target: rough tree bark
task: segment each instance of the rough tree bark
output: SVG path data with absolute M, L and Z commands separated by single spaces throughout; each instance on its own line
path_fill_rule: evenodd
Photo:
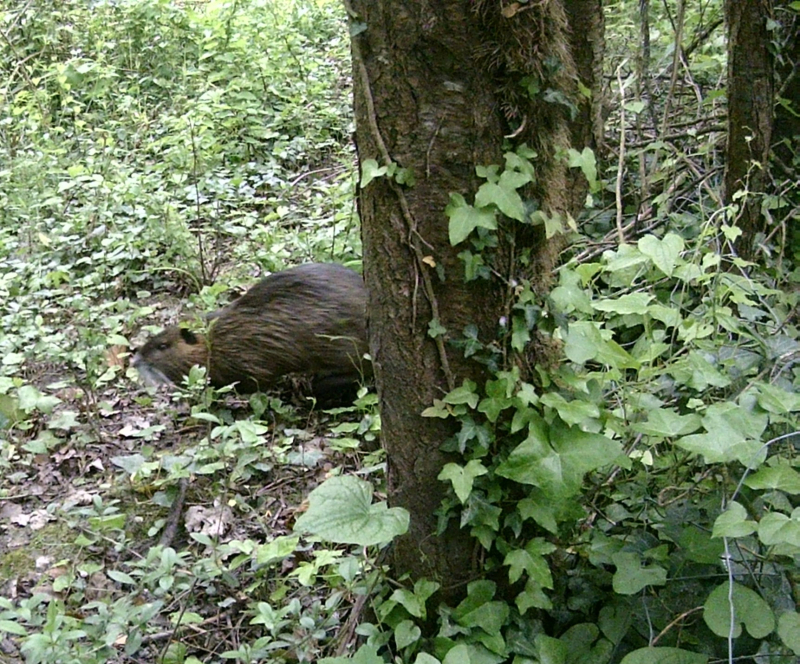
M 775 0 L 776 21 L 780 24 L 778 37 L 780 45 L 776 65 L 776 95 L 779 100 L 776 110 L 775 124 L 773 130 L 773 151 L 781 171 L 776 177 L 797 177 L 793 162 L 800 147 L 800 15 L 789 7 L 790 0 Z
M 521 82 L 524 77 L 536 76 L 542 90 L 557 90 L 588 118 L 587 101 L 578 94 L 576 68 L 572 50 L 583 43 L 576 31 L 570 39 L 568 14 L 561 2 L 523 4 L 497 0 L 349 0 L 347 7 L 351 22 L 357 148 L 360 161 L 371 159 L 413 170 L 416 183 L 405 187 L 386 177 L 375 180 L 360 192 L 365 281 L 369 292 L 370 342 L 381 406 L 383 443 L 388 455 L 389 501 L 411 511 L 410 532 L 393 547 L 395 572 L 439 579 L 446 591 L 455 590 L 475 572 L 472 545 L 455 524 L 438 537 L 436 512 L 444 494 L 444 485 L 436 479 L 447 458 L 438 448 L 454 432 L 449 421 L 421 417 L 421 412 L 467 377 L 482 383 L 484 369 L 446 343 L 461 337 L 466 324 L 476 324 L 483 342 L 494 340 L 517 275 L 515 257 L 529 248 L 531 257 L 529 276 L 545 284 L 559 247 L 536 231 L 522 232 L 501 226 L 493 266 L 495 278 L 464 283 L 464 268 L 448 240 L 448 221 L 444 211 L 452 191 L 470 200 L 482 181 L 476 176 L 475 165 L 502 164 L 507 135 L 538 150 L 538 184 L 529 192 L 544 210 L 565 215 L 576 201 L 564 160 L 556 156 L 557 149 L 570 146 L 572 137 L 592 134 L 572 129 L 569 104 L 546 102 L 543 95 L 530 100 Z M 428 335 L 430 321 L 437 320 L 448 332 L 437 342 Z M 581 69 L 593 77 L 594 66 L 585 63 Z M 591 90 L 593 80 L 583 82 Z
M 735 203 L 735 194 L 744 189 L 754 194 L 738 201 L 741 208 L 737 222 L 743 233 L 738 248 L 741 255 L 746 258 L 754 257 L 756 236 L 765 229 L 764 218 L 761 213 L 759 193 L 765 190 L 768 158 L 771 144 L 774 98 L 772 57 L 769 50 L 770 37 L 768 22 L 773 12 L 772 0 L 725 0 L 725 10 L 728 32 L 728 129 L 724 183 L 726 204 Z

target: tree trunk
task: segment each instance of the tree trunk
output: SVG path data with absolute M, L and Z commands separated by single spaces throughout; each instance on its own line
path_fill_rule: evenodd
M 728 29 L 728 131 L 724 185 L 726 204 L 738 203 L 740 210 L 737 222 L 743 233 L 739 246 L 739 254 L 746 258 L 753 258 L 758 234 L 764 231 L 764 219 L 760 210 L 760 195 L 765 189 L 767 163 L 771 142 L 774 94 L 773 85 L 773 62 L 769 51 L 770 35 L 767 22 L 772 16 L 772 0 L 725 0 L 725 10 Z M 734 196 L 742 190 L 747 190 L 749 195 L 736 201 Z
M 780 45 L 776 67 L 776 79 L 778 103 L 776 110 L 773 137 L 774 155 L 782 172 L 777 174 L 797 179 L 793 161 L 800 147 L 800 15 L 789 7 L 789 0 L 775 0 L 776 19 L 780 25 L 778 36 Z
M 369 294 L 370 345 L 382 413 L 382 440 L 388 455 L 389 501 L 411 512 L 410 530 L 394 547 L 395 573 L 436 578 L 451 596 L 476 572 L 471 540 L 454 523 L 437 536 L 437 515 L 446 487 L 437 477 L 448 457 L 438 448 L 455 433 L 450 420 L 421 417 L 422 411 L 469 377 L 482 385 L 486 370 L 447 343 L 462 337 L 465 326 L 474 323 L 484 344 L 495 339 L 517 276 L 515 257 L 530 249 L 532 273 L 540 285 L 547 282 L 559 243 L 545 241 L 542 232 L 518 232 L 502 222 L 492 257 L 493 278 L 464 282 L 464 266 L 457 254 L 465 248 L 450 246 L 445 211 L 451 192 L 462 194 L 469 202 L 483 180 L 477 178 L 475 165 L 502 164 L 506 135 L 537 149 L 538 183 L 528 192 L 546 212 L 566 214 L 574 200 L 568 189 L 568 175 L 563 158 L 556 158 L 556 149 L 570 146 L 569 106 L 524 95 L 523 77 L 537 76 L 541 89 L 556 89 L 575 106 L 578 94 L 564 8 L 557 2 L 523 5 L 490 1 L 428 0 L 350 0 L 357 147 L 360 162 L 370 159 L 412 170 L 416 181 L 408 187 L 385 176 L 374 180 L 359 193 L 365 278 Z M 434 339 L 428 333 L 432 320 L 447 331 Z M 560 63 L 554 70 L 544 65 L 548 57 Z

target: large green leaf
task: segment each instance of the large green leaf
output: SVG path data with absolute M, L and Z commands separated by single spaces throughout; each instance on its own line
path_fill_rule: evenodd
M 311 534 L 331 542 L 365 546 L 385 543 L 407 531 L 409 520 L 408 511 L 398 507 L 388 508 L 385 502 L 372 504 L 373 486 L 369 483 L 351 476 L 331 477 L 309 494 L 309 510 L 296 521 L 295 528 L 298 532 Z
M 736 638 L 740 636 L 743 624 L 752 638 L 762 639 L 771 633 L 775 627 L 775 618 L 770 606 L 755 591 L 736 583 L 732 585 L 726 582 L 714 589 L 705 602 L 703 617 L 708 627 L 719 636 Z M 731 619 L 733 613 L 733 626 L 731 629 Z
M 639 239 L 638 244 L 639 249 L 642 253 L 650 258 L 656 266 L 667 276 L 671 276 L 684 247 L 684 241 L 680 236 L 674 233 L 667 233 L 663 239 L 659 239 L 652 235 L 646 235 Z
M 495 217 L 497 213 L 491 208 L 481 208 L 468 205 L 462 195 L 450 193 L 450 202 L 446 207 L 445 212 L 449 219 L 449 237 L 451 245 L 455 246 L 466 239 L 476 228 L 480 227 L 496 231 L 497 226 Z
M 621 664 L 706 664 L 709 658 L 705 655 L 684 650 L 679 648 L 663 647 L 649 647 L 636 650 L 628 654 L 622 659 Z
M 620 552 L 613 555 L 613 561 L 617 569 L 612 580 L 614 592 L 624 595 L 630 595 L 635 594 L 649 585 L 665 585 L 667 576 L 667 570 L 657 565 L 643 566 L 640 555 L 632 552 Z
M 621 452 L 620 444 L 602 435 L 584 432 L 575 426 L 570 427 L 558 422 L 549 428 L 549 440 L 543 438 L 544 428 L 531 428 L 528 438 L 514 449 L 507 460 L 500 464 L 496 472 L 499 475 L 518 482 L 539 487 L 554 501 L 578 494 L 584 475 L 588 472 L 612 463 Z

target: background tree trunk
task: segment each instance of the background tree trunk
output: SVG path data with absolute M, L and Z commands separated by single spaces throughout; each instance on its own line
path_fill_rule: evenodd
M 739 254 L 746 258 L 754 257 L 756 235 L 764 230 L 764 219 L 760 210 L 760 195 L 765 189 L 768 156 L 771 144 L 774 98 L 772 57 L 769 51 L 770 34 L 767 21 L 772 17 L 772 0 L 725 0 L 725 9 L 728 32 L 728 119 L 727 155 L 724 185 L 726 204 L 734 203 L 734 194 L 746 188 L 752 195 L 738 201 L 740 208 L 738 223 L 743 232 L 739 246 Z
M 521 6 L 496 2 L 352 0 L 348 6 L 351 22 L 357 145 L 360 162 L 370 159 L 414 170 L 415 185 L 404 187 L 386 177 L 375 180 L 360 193 L 365 278 L 369 294 L 370 342 L 381 406 L 383 442 L 388 454 L 389 501 L 411 511 L 410 531 L 394 548 L 395 572 L 439 579 L 446 590 L 455 590 L 476 571 L 468 536 L 454 524 L 437 537 L 437 514 L 446 486 L 436 479 L 447 457 L 438 449 L 454 432 L 451 421 L 421 417 L 422 411 L 468 377 L 481 382 L 485 370 L 445 342 L 462 337 L 466 324 L 476 324 L 482 341 L 494 340 L 513 285 L 506 279 L 464 281 L 464 267 L 448 239 L 448 221 L 444 211 L 452 191 L 470 200 L 482 181 L 475 174 L 475 165 L 503 164 L 504 137 L 512 133 L 538 150 L 539 182 L 531 192 L 543 210 L 565 214 L 574 198 L 567 194 L 568 175 L 563 159 L 555 159 L 555 150 L 571 144 L 568 106 L 528 98 L 520 81 L 526 76 L 538 76 L 544 87 L 560 90 L 565 99 L 577 100 L 577 82 L 564 9 L 557 1 Z M 521 235 L 501 228 L 493 266 L 496 275 L 514 276 L 514 258 L 523 247 L 531 248 L 533 275 L 547 280 L 558 248 L 536 231 Z M 438 343 L 427 333 L 432 319 L 448 330 Z M 555 72 L 545 71 L 544 60 L 549 57 L 560 63 Z
M 780 25 L 779 39 L 780 48 L 776 65 L 776 96 L 780 99 L 776 109 L 773 135 L 774 155 L 778 160 L 782 171 L 781 175 L 796 178 L 793 161 L 800 146 L 800 14 L 789 8 L 790 0 L 775 0 L 776 19 Z M 791 103 L 791 110 L 784 104 Z

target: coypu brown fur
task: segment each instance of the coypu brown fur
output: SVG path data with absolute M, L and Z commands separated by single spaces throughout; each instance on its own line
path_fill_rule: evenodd
M 134 356 L 132 364 L 150 382 L 180 382 L 193 365 L 207 367 L 210 384 L 219 387 L 235 383 L 240 391 L 266 390 L 274 386 L 280 377 L 289 373 L 311 374 L 315 396 L 327 400 L 341 400 L 343 390 L 353 395 L 353 388 L 370 368 L 362 358 L 367 351 L 366 320 L 366 293 L 361 276 L 348 268 L 334 264 L 310 263 L 291 268 L 264 278 L 231 304 L 207 316 L 209 327 L 207 337 L 178 326 L 170 327 L 148 341 Z

